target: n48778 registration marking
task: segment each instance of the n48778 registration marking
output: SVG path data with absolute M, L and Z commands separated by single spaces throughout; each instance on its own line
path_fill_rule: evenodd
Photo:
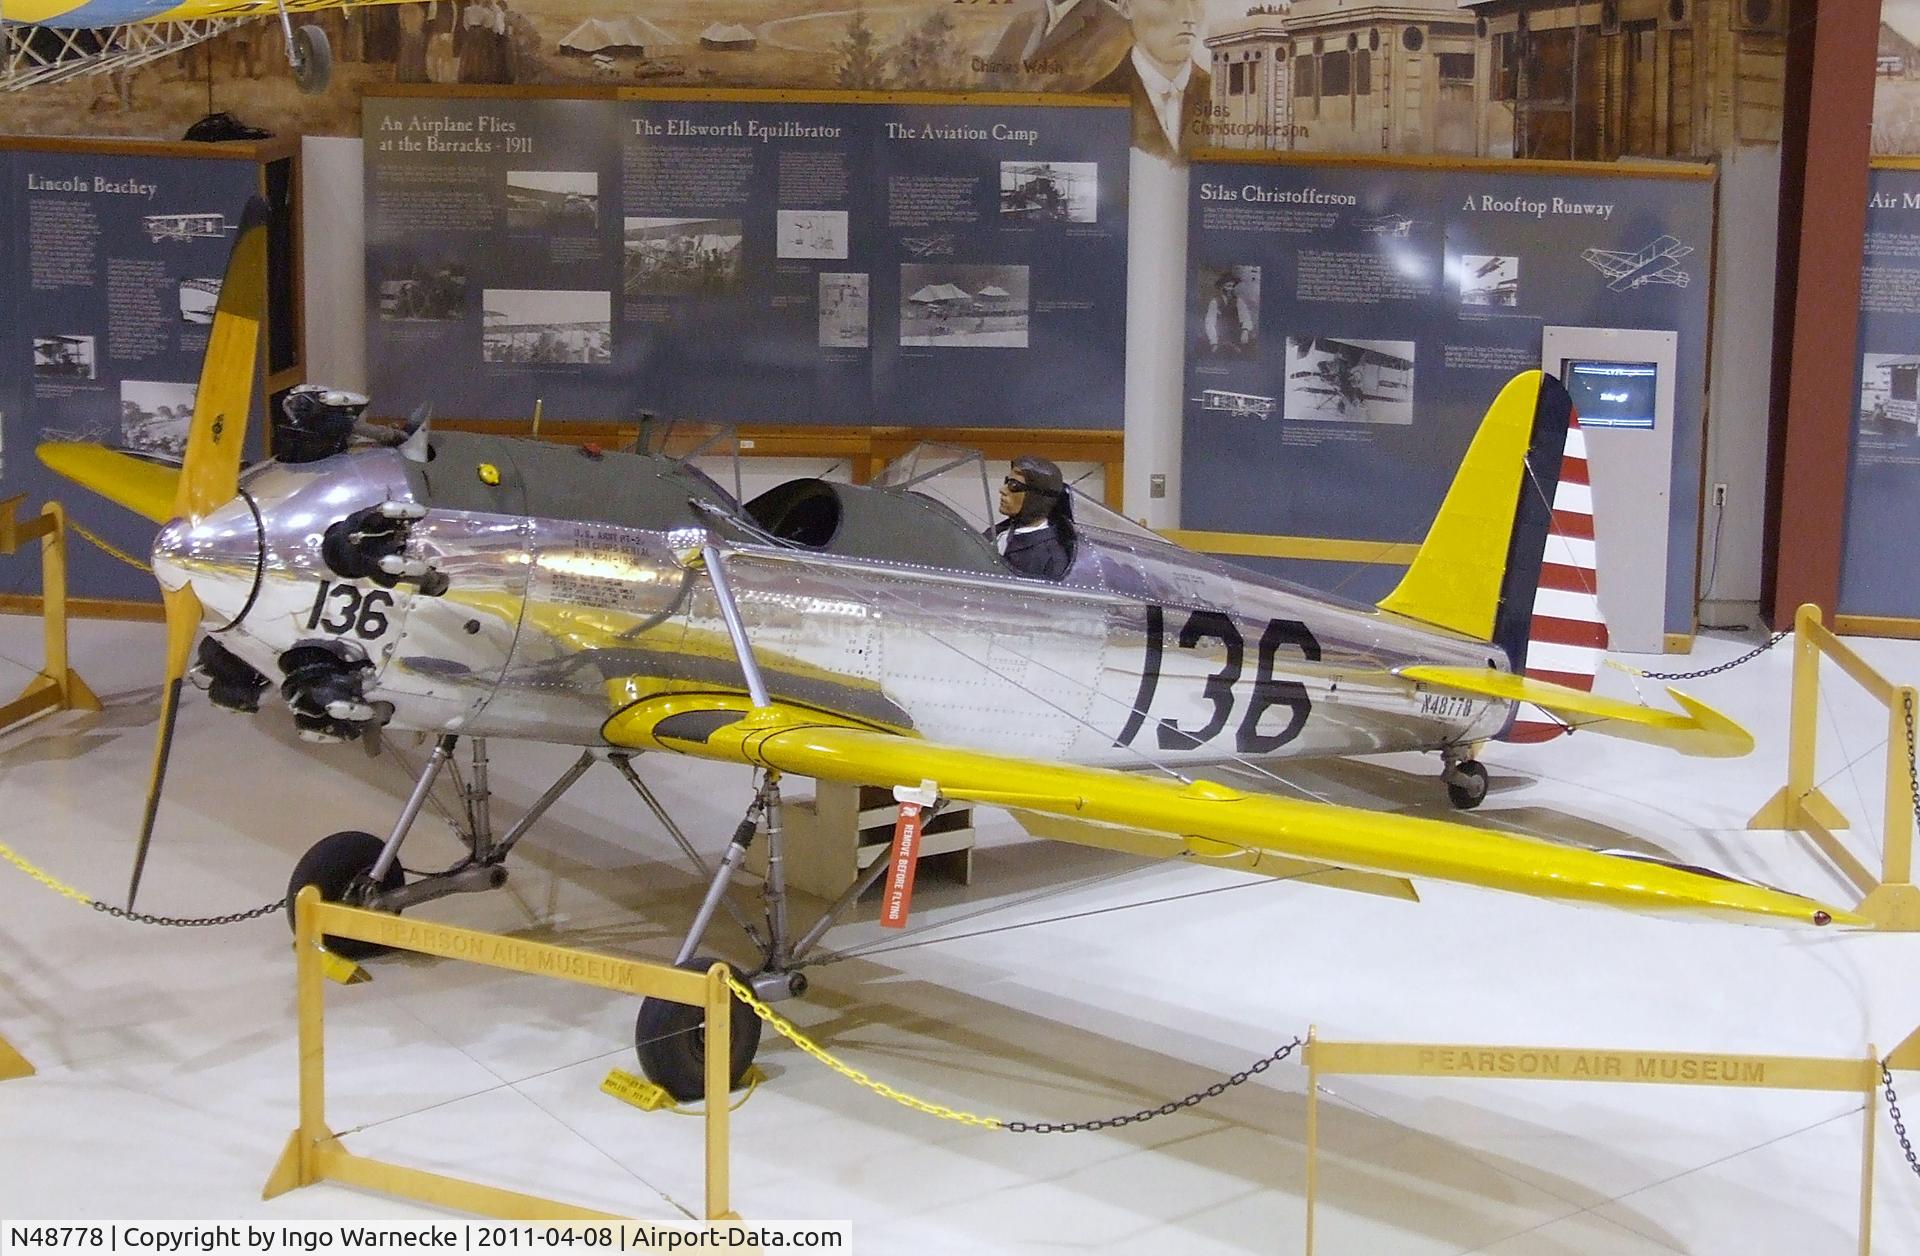
M 1473 709 L 1473 703 L 1471 699 L 1459 695 L 1422 692 L 1420 696 L 1419 712 L 1423 715 L 1429 715 L 1444 718 L 1465 718 L 1471 716 Z

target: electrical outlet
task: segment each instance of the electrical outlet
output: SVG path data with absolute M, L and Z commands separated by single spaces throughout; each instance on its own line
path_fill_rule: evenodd
M 1717 508 L 1724 508 L 1726 501 L 1728 485 L 1723 482 L 1713 484 L 1713 505 Z
M 1165 499 L 1167 491 L 1167 478 L 1165 474 L 1155 473 L 1150 476 L 1149 493 L 1151 499 Z

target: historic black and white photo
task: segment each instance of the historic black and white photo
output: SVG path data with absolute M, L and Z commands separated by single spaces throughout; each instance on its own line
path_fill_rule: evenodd
M 1056 222 L 1089 223 L 1096 221 L 1098 194 L 1098 163 L 1089 162 L 1002 161 L 1000 165 L 999 207 L 1003 218 Z
M 624 255 L 623 280 L 625 295 L 728 294 L 739 288 L 743 237 L 739 219 L 629 217 L 624 220 Z
M 120 386 L 121 408 L 121 441 L 126 448 L 175 456 L 184 454 L 197 391 L 197 384 L 160 381 L 124 380 Z
M 825 348 L 869 348 L 870 326 L 870 276 L 865 273 L 845 273 L 823 272 L 818 277 L 819 326 L 819 346 Z
M 223 281 L 217 277 L 182 278 L 177 285 L 177 295 L 180 318 L 185 323 L 196 325 L 208 325 L 212 323 Z
M 1196 267 L 1191 290 L 1200 304 L 1198 346 L 1202 354 L 1209 357 L 1250 357 L 1258 350 L 1261 268 L 1253 265 L 1202 264 Z
M 901 265 L 901 346 L 972 347 L 1029 347 L 1029 267 L 1014 265 L 908 264 Z
M 550 230 L 590 230 L 599 224 L 598 174 L 591 171 L 510 171 L 506 173 L 507 221 L 510 228 Z
M 455 321 L 465 317 L 468 309 L 468 276 L 465 266 L 457 263 L 416 261 L 389 272 L 379 283 L 379 318 L 388 321 Z
M 1461 274 L 1460 279 L 1461 304 L 1469 306 L 1513 308 L 1518 305 L 1520 259 L 1516 256 L 1469 255 L 1460 257 Z
M 848 256 L 848 213 L 843 210 L 783 210 L 777 210 L 777 257 L 784 259 L 812 259 L 845 260 Z
M 54 334 L 33 337 L 33 369 L 36 376 L 86 380 L 96 379 L 95 337 L 91 335 L 69 334 Z
M 1321 421 L 1405 425 L 1412 424 L 1415 342 L 1290 336 L 1287 342 L 1284 418 L 1288 421 Z
M 487 289 L 483 295 L 483 357 L 488 363 L 546 365 L 599 365 L 611 362 L 611 293 L 590 291 Z

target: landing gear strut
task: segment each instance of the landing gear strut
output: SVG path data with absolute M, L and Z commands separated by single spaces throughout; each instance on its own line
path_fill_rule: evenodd
M 757 974 L 735 973 L 764 1002 L 803 995 L 809 985 L 801 962 L 864 892 L 885 874 L 889 862 L 880 859 L 854 881 L 797 942 L 791 941 L 785 873 L 785 855 L 778 773 L 768 770 L 735 834 L 675 960 L 676 966 L 705 971 L 714 961 L 694 958 L 717 909 L 723 905 L 739 919 L 726 891 L 741 868 L 765 818 L 767 870 L 762 890 L 767 936 L 741 922 L 764 958 Z M 703 1096 L 705 1055 L 700 1011 L 651 998 L 644 1000 L 636 1021 L 636 1048 L 643 1073 L 679 1102 Z M 737 1087 L 752 1059 L 760 1036 L 760 1019 L 736 999 L 733 1008 L 730 1087 Z
M 1442 776 L 1451 804 L 1457 809 L 1470 810 L 1480 805 L 1487 795 L 1489 783 L 1488 775 L 1484 767 L 1475 759 L 1461 756 L 1455 749 L 1443 750 L 1444 764 Z
M 802 964 L 828 931 L 888 869 L 881 859 L 860 875 L 796 942 L 789 917 L 779 773 L 765 772 L 718 868 L 711 869 L 633 767 L 631 753 L 587 749 L 501 838 L 493 837 L 486 741 L 469 738 L 470 768 L 463 784 L 467 856 L 446 871 L 408 878 L 400 862 L 400 850 L 440 775 L 453 763 L 459 738 L 442 735 L 420 772 L 391 833 L 384 839 L 359 831 L 334 834 L 314 846 L 300 862 L 289 885 L 289 902 L 306 883 L 318 886 L 324 899 L 390 913 L 453 894 L 498 888 L 507 881 L 506 856 L 539 819 L 600 757 L 609 760 L 710 884 L 674 962 L 677 966 L 705 973 L 716 960 L 696 956 L 716 914 L 723 910 L 739 925 L 761 957 L 757 969 L 734 968 L 736 976 L 766 1002 L 803 995 L 809 985 Z M 650 998 L 643 1001 L 636 1018 L 635 1045 L 643 1073 L 680 1102 L 704 1095 L 705 1041 L 702 1009 Z M 756 925 L 727 894 L 764 826 L 768 863 L 761 891 L 764 921 Z M 762 1022 L 737 998 L 732 1003 L 730 1084 L 737 1086 L 756 1054 Z M 341 938 L 328 944 L 349 959 L 377 955 L 381 949 Z
M 500 888 L 509 877 L 504 861 L 516 843 L 594 762 L 594 752 L 584 752 L 502 838 L 493 838 L 486 739 L 470 739 L 471 775 L 464 787 L 466 857 L 444 872 L 420 876 L 408 884 L 398 854 L 435 783 L 454 756 L 458 737 L 441 736 L 414 786 L 390 835 L 384 841 L 362 831 L 334 834 L 313 846 L 297 865 L 289 887 L 289 905 L 301 887 L 312 882 L 320 888 L 323 899 L 392 913 L 449 895 Z M 366 946 L 328 939 L 328 946 L 351 959 L 380 953 L 380 947 L 355 954 L 353 949 Z

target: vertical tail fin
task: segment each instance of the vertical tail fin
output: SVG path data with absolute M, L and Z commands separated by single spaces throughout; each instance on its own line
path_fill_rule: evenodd
M 1556 378 L 1533 370 L 1511 379 L 1490 407 L 1418 553 L 1399 586 L 1378 605 L 1384 610 L 1502 646 L 1516 671 L 1590 692 L 1608 640 L 1597 602 L 1592 513 L 1584 443 L 1569 395 Z M 1531 705 L 1521 707 L 1506 737 L 1515 740 L 1543 740 L 1565 730 L 1561 723 Z

